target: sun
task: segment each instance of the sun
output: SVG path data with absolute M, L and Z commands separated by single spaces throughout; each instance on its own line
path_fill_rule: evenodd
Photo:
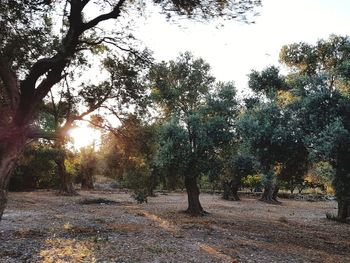
M 91 146 L 97 147 L 99 145 L 101 134 L 101 132 L 97 130 L 87 126 L 83 124 L 78 124 L 80 125 L 72 129 L 68 132 L 69 135 L 72 139 L 72 145 L 74 149 L 79 150 L 84 147 Z

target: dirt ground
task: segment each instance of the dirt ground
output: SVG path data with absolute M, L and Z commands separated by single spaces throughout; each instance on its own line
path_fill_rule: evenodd
M 186 207 L 186 194 L 179 193 L 160 194 L 156 197 L 150 198 L 147 204 L 138 205 L 125 193 L 102 191 L 85 191 L 74 197 L 57 196 L 53 191 L 10 193 L 8 206 L 0 226 L 0 262 L 126 262 L 199 262 L 319 262 L 350 263 L 350 225 L 333 222 L 325 219 L 325 212 L 336 213 L 336 203 L 332 201 L 315 202 L 282 200 L 282 205 L 270 205 L 245 196 L 241 202 L 224 201 L 217 195 L 201 194 L 202 204 L 209 214 L 202 217 L 190 217 L 182 212 Z M 102 200 L 97 204 L 85 204 L 98 198 L 103 198 L 115 202 L 109 203 Z

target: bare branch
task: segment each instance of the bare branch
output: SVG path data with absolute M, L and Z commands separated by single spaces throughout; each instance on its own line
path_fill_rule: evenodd
M 96 26 L 97 25 L 101 22 L 104 21 L 111 19 L 115 19 L 119 17 L 120 15 L 121 9 L 126 0 L 119 0 L 118 4 L 114 7 L 112 11 L 108 13 L 106 13 L 96 17 L 88 22 L 83 24 L 83 31 L 85 31 Z
M 58 112 L 54 99 L 54 97 L 51 89 L 50 91 L 51 102 L 52 104 L 53 112 L 55 124 L 56 128 L 58 125 Z
M 107 131 L 111 132 L 115 137 L 123 139 L 128 137 L 127 136 L 127 135 L 120 130 L 113 127 L 108 122 L 102 125 L 94 122 L 91 120 L 82 120 L 88 122 L 89 124 L 93 126 L 101 129 Z

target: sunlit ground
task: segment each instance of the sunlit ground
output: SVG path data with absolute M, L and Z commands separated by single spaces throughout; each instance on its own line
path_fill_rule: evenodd
M 94 255 L 92 251 L 93 243 L 86 241 L 81 241 L 73 239 L 63 239 L 55 238 L 53 239 L 47 239 L 45 243 L 46 248 L 40 251 L 40 255 L 43 263 L 56 263 L 61 262 L 59 263 L 70 262 L 96 262 Z
M 101 133 L 100 131 L 82 124 L 81 123 L 78 127 L 74 128 L 69 131 L 69 135 L 72 139 L 72 145 L 75 150 L 79 150 L 84 147 L 91 146 L 95 147 L 96 149 L 100 143 Z

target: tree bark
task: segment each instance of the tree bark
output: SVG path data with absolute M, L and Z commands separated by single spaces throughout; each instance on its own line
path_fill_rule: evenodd
M 7 198 L 8 186 L 9 182 L 12 172 L 15 167 L 17 160 L 24 148 L 26 140 L 25 139 L 25 135 L 21 136 L 19 134 L 17 138 L 11 138 L 7 141 L 0 141 L 0 222 L 7 203 Z
M 224 184 L 224 188 L 223 199 L 228 200 L 236 201 L 240 201 L 240 198 L 238 194 L 239 186 L 239 185 L 233 182 L 225 182 Z
M 350 223 L 350 201 L 340 200 L 338 200 L 338 219 L 341 221 L 345 222 Z
M 223 194 L 222 198 L 225 200 L 230 200 L 230 187 L 228 182 L 223 182 Z
M 77 195 L 77 193 L 75 189 L 74 188 L 71 174 L 68 173 L 65 166 L 64 161 L 65 160 L 63 156 L 59 156 L 55 161 L 57 165 L 58 173 L 59 177 L 61 181 L 59 192 L 59 193 L 63 195 L 72 196 Z
M 280 202 L 277 199 L 278 187 L 275 187 L 277 186 L 273 184 L 269 184 L 264 187 L 264 191 L 261 198 L 258 200 L 265 202 L 275 204 Z
M 200 192 L 197 183 L 197 177 L 193 177 L 187 176 L 185 179 L 185 185 L 188 197 L 188 207 L 186 211 L 186 213 L 197 216 L 198 215 L 203 215 L 205 212 L 202 207 L 200 203 L 199 196 Z
M 156 175 L 152 173 L 150 176 L 150 179 L 147 185 L 147 192 L 148 196 L 153 197 L 155 196 L 154 191 L 155 188 L 157 184 L 156 183 L 157 179 L 156 181 L 157 176 Z
M 273 193 L 272 198 L 274 201 L 279 202 L 277 199 L 279 190 L 279 188 L 280 187 L 276 186 L 275 185 Z
M 238 194 L 239 186 L 237 185 L 233 185 L 232 188 L 232 193 L 233 201 L 240 201 L 240 198 Z
M 84 190 L 92 190 L 94 189 L 93 178 L 92 174 L 90 175 L 91 174 L 87 175 L 83 178 L 82 177 L 81 185 L 81 189 Z

